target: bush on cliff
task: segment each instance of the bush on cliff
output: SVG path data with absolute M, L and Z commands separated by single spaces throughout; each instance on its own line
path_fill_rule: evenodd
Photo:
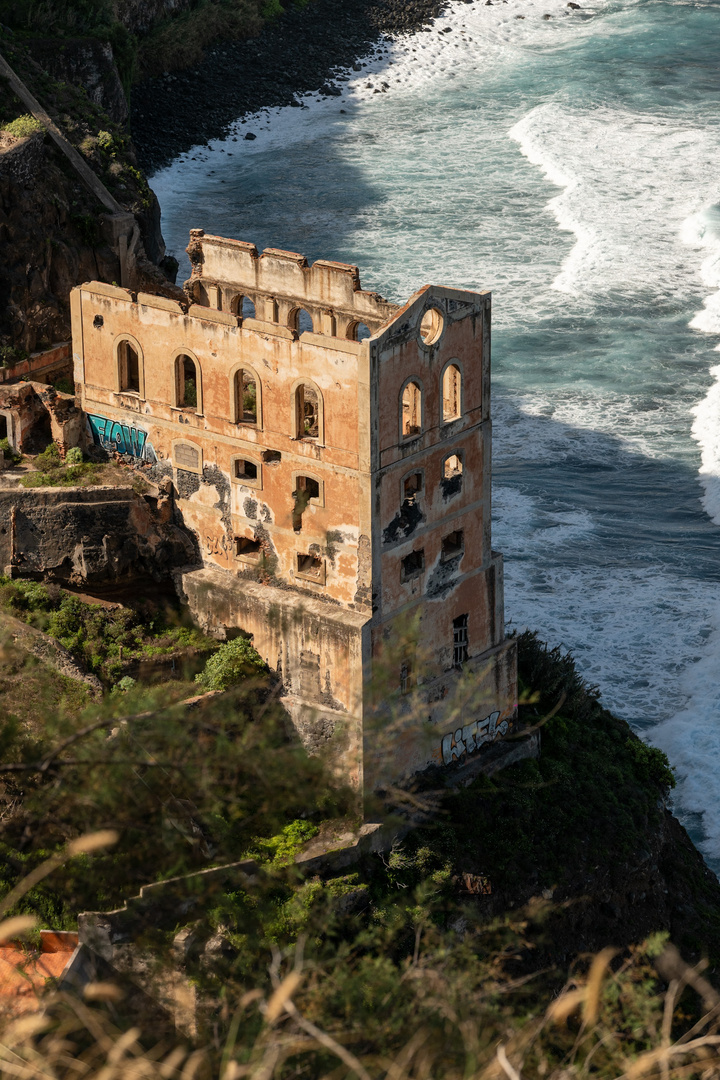
M 215 654 L 209 658 L 203 671 L 196 675 L 195 680 L 205 691 L 224 691 L 244 680 L 253 676 L 260 676 L 268 674 L 268 668 L 248 639 L 240 636 L 221 645 Z
M 96 675 L 108 686 L 115 683 L 128 663 L 152 660 L 185 650 L 206 653 L 214 649 L 216 643 L 195 627 L 180 625 L 171 611 L 149 613 L 121 606 L 105 607 L 84 602 L 74 595 L 65 593 L 57 586 L 0 576 L 0 608 L 56 638 L 86 669 Z

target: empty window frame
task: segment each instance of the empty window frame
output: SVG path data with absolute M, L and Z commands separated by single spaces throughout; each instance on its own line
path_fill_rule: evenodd
M 424 556 L 424 549 L 420 549 L 410 553 L 401 560 L 401 581 L 406 582 L 412 580 L 417 577 L 423 572 L 425 563 Z
M 258 562 L 262 554 L 261 545 L 259 541 L 251 538 L 239 537 L 235 537 L 235 553 L 236 557 L 250 562 Z
M 200 369 L 195 358 L 185 353 L 180 353 L 175 359 L 176 407 L 188 411 L 202 413 L 201 396 Z
M 467 661 L 469 640 L 468 635 L 468 614 L 462 614 L 453 620 L 453 665 L 458 668 Z
M 309 383 L 301 383 L 294 389 L 294 438 L 299 439 L 306 439 L 323 443 L 323 407 L 322 396 L 316 387 Z
M 453 495 L 461 491 L 462 487 L 463 473 L 463 460 L 462 453 L 457 452 L 447 456 L 444 460 L 441 478 L 442 493 L 446 497 Z
M 409 381 L 403 389 L 401 397 L 401 432 L 403 440 L 418 436 L 422 430 L 422 389 L 417 381 Z
M 371 329 L 363 322 L 354 321 L 350 323 L 348 326 L 346 335 L 348 339 L 360 342 L 370 337 L 371 335 Z
M 320 557 L 311 553 L 296 553 L 296 575 L 304 579 L 310 580 L 321 585 L 325 583 L 325 561 Z
M 459 418 L 462 414 L 462 376 L 458 363 L 453 361 L 445 367 L 442 377 L 442 414 L 443 422 L 447 423 Z
M 455 530 L 442 539 L 441 548 L 441 561 L 446 562 L 460 555 L 464 552 L 464 530 Z
M 291 311 L 288 322 L 290 328 L 295 330 L 300 334 L 307 332 L 313 332 L 314 328 L 313 318 L 305 308 L 296 308 Z
M 134 341 L 123 339 L 117 343 L 116 349 L 118 384 L 118 391 L 127 392 L 141 394 L 141 379 L 142 369 L 140 348 Z
M 257 462 L 249 458 L 241 457 L 235 457 L 232 463 L 232 479 L 236 482 L 251 487 L 258 488 L 262 488 L 262 480 L 261 465 Z
M 230 308 L 231 313 L 244 319 L 249 318 L 255 318 L 256 310 L 255 305 L 251 299 L 241 294 L 237 294 L 231 299 Z
M 301 532 L 303 515 L 311 501 L 322 506 L 322 483 L 314 477 L 299 474 L 295 474 L 294 479 L 292 522 L 294 531 Z
M 253 370 L 245 367 L 235 371 L 233 378 L 233 417 L 235 423 L 260 426 L 260 384 L 257 376 Z
M 7 416 L 1 413 L 0 414 L 0 440 L 8 438 L 9 440 L 9 428 Z
M 401 486 L 402 501 L 414 502 L 416 496 L 422 492 L 424 484 L 423 471 L 416 471 L 403 478 Z
M 420 325 L 420 336 L 425 345 L 429 346 L 435 344 L 439 339 L 442 333 L 444 322 L 443 316 L 439 310 L 435 308 L 429 308 L 423 315 Z

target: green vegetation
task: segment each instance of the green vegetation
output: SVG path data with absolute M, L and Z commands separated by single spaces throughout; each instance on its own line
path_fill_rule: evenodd
M 195 680 L 205 691 L 224 691 L 251 676 L 263 676 L 268 674 L 267 666 L 252 645 L 249 640 L 243 637 L 238 637 L 221 645 L 216 652 L 208 661 L 203 671 L 198 674 Z
M 431 810 L 430 819 L 384 853 L 368 855 L 347 874 L 326 879 L 301 877 L 293 859 L 326 821 L 349 820 L 358 806 L 299 745 L 257 657 L 241 637 L 219 649 L 207 681 L 235 682 L 228 691 L 183 703 L 193 685 L 149 689 L 124 678 L 104 700 L 54 704 L 32 729 L 12 709 L 0 715 L 0 766 L 15 763 L 0 785 L 0 898 L 45 858 L 82 833 L 110 827 L 119 835 L 113 848 L 73 859 L 14 903 L 13 911 L 35 912 L 45 925 L 69 926 L 79 909 L 113 909 L 145 883 L 251 856 L 260 865 L 256 874 L 224 885 L 196 877 L 160 906 L 136 905 L 131 939 L 142 954 L 144 969 L 162 982 L 182 952 L 182 975 L 195 991 L 197 1034 L 189 1036 L 190 1049 L 201 1048 L 203 1078 L 383 1080 L 654 1080 L 715 1076 L 720 995 L 668 945 L 667 905 L 682 904 L 682 932 L 715 963 L 720 955 L 720 888 L 687 844 L 666 842 L 662 800 L 674 782 L 665 757 L 632 736 L 629 727 L 601 707 L 597 692 L 583 683 L 570 659 L 525 633 L 518 641 L 525 721 L 540 727 L 544 753 L 461 789 L 437 793 L 445 774 L 427 776 L 412 794 L 414 813 Z M 170 1020 L 132 1015 L 132 998 L 118 996 L 70 1008 L 58 997 L 46 1010 L 50 1029 L 32 1044 L 12 1043 L 14 1060 L 41 1054 L 44 1069 L 65 1080 L 83 1071 L 73 1054 L 98 1067 L 123 1031 L 136 1024 L 142 1033 L 125 1062 L 117 1049 L 112 1073 L 176 1076 L 184 1059 Z M 77 601 L 41 584 L 2 580 L 0 604 L 70 641 L 90 626 Z M 653 895 L 641 903 L 636 876 L 644 848 L 651 848 Z M 608 889 L 625 907 L 610 928 L 601 915 Z M 117 613 L 101 608 L 102 640 L 113 639 Z M 180 929 L 186 934 L 183 950 L 173 944 Z M 158 1064 L 173 1049 L 172 1067 Z M 249 670 L 235 660 L 250 655 Z
M 78 447 L 72 447 L 67 451 L 65 461 L 66 465 L 71 466 L 82 464 L 83 460 L 83 455 L 82 450 Z
M 207 48 L 217 40 L 257 36 L 265 23 L 280 16 L 290 1 L 303 8 L 309 0 L 288 0 L 282 5 L 279 0 L 193 0 L 185 10 L 156 24 L 140 39 L 129 32 L 118 17 L 118 6 L 110 0 L 46 0 L 41 5 L 34 0 L 0 0 L 0 22 L 11 28 L 21 38 L 56 37 L 61 45 L 65 38 L 94 37 L 111 43 L 121 79 L 127 94 L 136 79 L 194 65 L 202 59 Z
M 69 394 L 74 394 L 75 390 L 72 380 L 66 376 L 61 376 L 55 379 L 52 384 L 59 392 Z
M 8 367 L 27 359 L 29 355 L 25 349 L 7 344 L 4 344 L 0 346 L 0 366 Z
M 137 47 L 121 23 L 104 21 L 111 4 L 79 4 L 53 0 L 40 4 L 21 1 L 17 4 L 0 0 L 0 23 L 14 31 L 13 35 L 3 35 L 2 53 L 69 140 L 84 156 L 110 192 L 128 209 L 139 212 L 149 210 L 151 198 L 146 179 L 137 167 L 129 135 L 90 99 L 84 88 L 53 78 L 32 57 L 26 43 L 29 38 L 56 38 L 57 50 L 63 49 L 63 37 L 93 36 L 110 41 L 128 90 L 136 62 Z M 103 243 L 95 198 L 80 186 L 68 207 L 63 204 L 63 215 L 69 212 L 70 240 L 74 229 L 82 243 L 98 246 Z M 27 117 L 26 108 L 0 79 L 0 128 L 18 134 L 35 121 Z M 63 173 L 74 177 L 68 162 L 48 144 L 46 152 Z
M 0 451 L 2 451 L 6 461 L 10 462 L 14 465 L 19 463 L 22 459 L 22 455 L 17 452 L 11 445 L 7 437 L 0 439 Z
M 19 479 L 23 487 L 89 486 L 100 482 L 103 472 L 103 466 L 96 463 L 82 461 L 82 454 L 80 450 L 80 460 L 76 460 L 77 454 L 70 459 L 71 449 L 64 462 L 56 443 L 52 442 L 42 453 L 38 454 L 33 463 L 34 472 L 28 474 Z
M 6 133 L 19 138 L 28 136 L 44 130 L 43 124 L 30 114 L 24 114 L 4 126 L 2 130 Z
M 0 609 L 53 636 L 88 670 L 109 686 L 120 678 L 125 665 L 138 661 L 154 660 L 185 650 L 212 651 L 217 644 L 194 627 L 173 625 L 168 615 L 160 612 L 148 617 L 141 612 L 122 607 L 105 607 L 84 602 L 74 595 L 65 593 L 59 587 L 23 580 L 13 580 L 0 576 Z

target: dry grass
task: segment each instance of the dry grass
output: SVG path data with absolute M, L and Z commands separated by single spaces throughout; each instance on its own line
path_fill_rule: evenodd
M 462 1021 L 441 994 L 442 970 L 424 971 L 424 980 L 438 1014 L 444 1014 L 445 1045 L 435 1045 L 428 1029 L 409 1030 L 402 1049 L 389 1056 L 329 1029 L 308 1018 L 302 1007 L 303 986 L 317 976 L 303 958 L 302 939 L 291 955 L 274 954 L 266 988 L 244 993 L 224 1027 L 225 1035 L 198 1047 L 176 1038 L 155 1039 L 139 1025 L 123 1023 L 123 992 L 111 982 L 86 985 L 83 995 L 48 993 L 38 1014 L 20 1019 L 0 1017 L 0 1076 L 25 1080 L 86 1080 L 195 1080 L 239 1080 L 278 1080 L 290 1077 L 377 1080 L 570 1080 L 596 1076 L 616 1080 L 669 1080 L 694 1076 L 706 1080 L 720 1076 L 720 997 L 702 975 L 701 966 L 688 966 L 670 945 L 656 958 L 656 971 L 649 969 L 647 951 L 635 950 L 612 970 L 613 950 L 605 950 L 591 959 L 586 976 L 573 978 L 545 1009 L 525 1015 L 506 1009 L 502 1023 L 492 1022 L 490 1034 L 480 1021 Z M 686 988 L 693 988 L 703 1003 L 702 1014 L 692 1023 L 679 1003 Z M 249 1018 L 254 1019 L 252 1039 L 239 1037 Z M 663 992 L 660 988 L 661 971 L 668 981 Z

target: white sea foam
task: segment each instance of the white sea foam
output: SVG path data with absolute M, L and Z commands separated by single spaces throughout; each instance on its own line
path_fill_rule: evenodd
M 688 218 L 718 195 L 717 161 L 720 150 L 720 135 L 714 127 L 696 126 L 680 116 L 650 116 L 607 107 L 586 107 L 567 101 L 553 101 L 536 107 L 511 129 L 510 136 L 517 140 L 524 155 L 564 191 L 548 203 L 561 229 L 574 233 L 577 241 L 552 285 L 556 289 L 577 296 L 609 291 L 631 297 L 651 290 L 662 300 L 693 281 L 696 269 L 695 255 L 687 248 Z M 706 259 L 706 273 L 717 275 L 717 252 Z
M 499 484 L 493 491 L 494 544 L 505 554 L 506 616 L 513 627 L 539 629 L 544 640 L 572 651 L 585 678 L 601 687 L 604 705 L 638 723 L 664 722 L 662 746 L 679 715 L 679 731 L 685 730 L 683 717 L 692 715 L 695 727 L 720 748 L 720 729 L 717 725 L 718 682 L 717 667 L 720 655 L 720 583 L 709 584 L 699 593 L 696 581 L 672 576 L 659 567 L 577 566 L 571 556 L 578 545 L 592 540 L 593 522 L 589 515 L 571 511 L 542 511 L 536 499 Z M 684 759 L 673 750 L 670 756 L 680 766 Z M 696 808 L 686 803 L 682 788 L 679 801 L 690 810 Z
M 706 395 L 693 409 L 694 419 L 692 434 L 701 449 L 700 477 L 704 488 L 703 506 L 711 519 L 720 525 L 720 366 L 713 366 L 708 373 L 714 378 Z M 704 286 L 720 291 L 720 208 L 715 204 L 689 217 L 684 225 L 683 240 L 699 253 L 704 249 L 707 253 L 701 265 L 700 273 Z M 695 314 L 689 325 L 693 328 L 709 334 L 720 335 L 720 292 L 716 291 L 705 299 L 703 309 Z

